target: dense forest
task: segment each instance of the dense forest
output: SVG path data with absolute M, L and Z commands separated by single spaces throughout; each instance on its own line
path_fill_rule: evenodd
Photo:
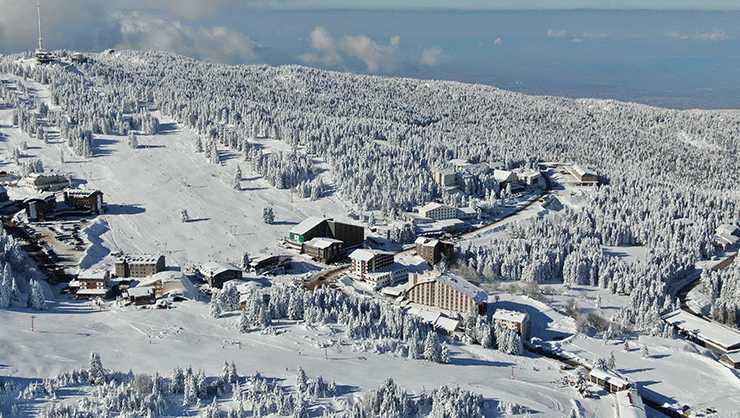
M 0 99 L 15 108 L 14 123 L 30 134 L 44 138 L 43 119 L 57 128 L 75 155 L 95 155 L 97 134 L 115 134 L 135 145 L 130 136 L 150 134 L 160 129 L 155 109 L 200 134 L 192 150 L 219 164 L 219 148 L 241 152 L 246 163 L 276 188 L 293 188 L 306 197 L 318 198 L 324 189 L 315 176 L 314 164 L 317 158 L 330 165 L 337 194 L 361 210 L 378 210 L 391 219 L 415 205 L 438 199 L 451 199 L 430 180 L 434 170 L 448 167 L 452 158 L 501 164 L 507 168 L 530 166 L 543 161 L 578 162 L 598 171 L 602 183 L 581 211 L 566 210 L 559 216 L 510 229 L 513 240 L 492 240 L 490 244 L 457 248 L 457 259 L 482 280 L 517 280 L 537 283 L 556 278 L 570 285 L 597 285 L 632 298 L 619 317 L 623 325 L 660 333 L 656 317 L 675 306 L 670 285 L 690 273 L 697 261 L 713 256 L 711 236 L 721 223 L 737 223 L 740 216 L 738 186 L 730 174 L 739 170 L 740 111 L 671 110 L 605 100 L 529 96 L 480 85 L 347 74 L 296 66 L 230 66 L 200 62 L 170 53 L 123 51 L 91 55 L 85 64 L 36 66 L 24 64 L 19 54 L 0 59 L 0 71 L 48 84 L 52 103 L 63 110 L 57 112 L 34 100 L 21 83 L 0 82 Z M 604 253 L 602 246 L 644 245 L 649 256 L 639 265 L 627 265 Z M 493 182 L 483 175 L 456 204 L 498 199 Z M 259 142 L 267 138 L 284 142 L 291 151 L 265 153 Z

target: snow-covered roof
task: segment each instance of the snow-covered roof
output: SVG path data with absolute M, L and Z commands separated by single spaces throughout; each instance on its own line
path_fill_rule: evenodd
M 624 387 L 629 386 L 630 383 L 616 374 L 612 372 L 601 369 L 593 369 L 589 372 L 589 376 L 608 383 L 617 387 Z
M 477 215 L 477 212 L 475 208 L 467 207 L 463 207 L 461 208 L 457 208 L 457 212 L 459 213 L 471 215 Z
M 120 262 L 125 261 L 129 263 L 157 263 L 159 259 L 162 255 L 161 254 L 147 253 L 129 253 L 131 254 L 126 254 L 120 257 L 117 261 Z
M 419 208 L 419 213 L 422 214 L 427 212 L 431 210 L 437 209 L 443 207 L 449 207 L 449 206 L 439 203 L 435 202 L 431 202 Z
M 417 307 L 410 307 L 407 312 L 412 315 L 419 317 L 423 322 L 431 324 L 435 323 L 437 319 L 441 316 L 441 313 L 437 311 L 434 311 Z
M 419 237 L 415 240 L 415 244 L 432 247 L 436 246 L 439 242 L 439 240 L 426 237 Z
M 385 254 L 386 255 L 393 255 L 393 253 L 385 251 L 369 249 L 357 249 L 352 252 L 349 256 L 350 259 L 365 261 L 369 261 L 373 259 L 377 255 Z
M 516 179 L 516 175 L 511 171 L 505 170 L 494 170 L 493 175 L 494 179 L 495 179 L 500 182 L 503 181 L 508 181 L 513 175 Z
M 76 292 L 77 295 L 99 296 L 105 296 L 110 289 L 108 288 L 103 288 L 101 289 L 95 288 L 91 289 L 81 289 Z
M 646 418 L 645 408 L 641 397 L 636 390 L 626 390 L 622 391 L 618 391 L 615 395 L 616 396 L 619 413 L 619 418 Z
M 523 323 L 528 320 L 529 315 L 525 312 L 521 312 L 503 309 L 497 309 L 491 318 L 496 321 L 497 319 L 510 322 L 519 323 Z
M 690 332 L 697 337 L 718 347 L 726 351 L 740 348 L 740 332 L 696 316 L 682 310 L 677 310 L 663 316 L 662 319 L 668 323 L 685 331 Z
M 203 264 L 200 269 L 201 274 L 208 277 L 212 277 L 226 271 L 241 271 L 240 269 L 229 263 L 217 262 L 212 261 L 207 263 Z
M 441 316 L 434 321 L 433 326 L 436 328 L 440 328 L 449 333 L 455 332 L 460 325 L 460 321 L 456 319 L 449 318 Z
M 30 196 L 23 200 L 24 203 L 34 200 L 54 200 L 57 198 L 56 197 L 53 193 L 49 192 L 45 192 Z
M 154 288 L 150 286 L 136 286 L 138 287 L 128 288 L 126 291 L 129 297 L 145 297 L 154 295 Z
M 723 232 L 713 236 L 715 243 L 725 246 L 732 246 L 737 244 L 740 239 L 737 236 L 728 234 Z
M 95 193 L 103 193 L 99 190 L 79 189 L 65 189 L 64 192 L 69 196 L 80 198 L 83 198 L 88 197 Z
M 303 235 L 305 234 L 326 220 L 325 218 L 321 217 L 309 217 L 300 223 L 290 230 L 290 233 L 296 235 Z
M 343 241 L 335 239 L 329 238 L 320 237 L 316 237 L 305 243 L 305 245 L 314 248 L 324 249 L 328 248 L 332 245 L 338 243 L 343 243 Z
M 457 173 L 452 169 L 442 169 L 436 172 L 440 174 L 443 175 L 454 175 Z
M 436 277 L 436 279 L 472 298 L 475 303 L 482 303 L 487 301 L 487 294 L 479 288 L 466 280 L 449 272 L 446 272 Z
M 722 356 L 728 359 L 734 363 L 740 363 L 740 351 L 735 351 L 733 352 L 727 353 Z
M 93 269 L 87 269 L 89 270 L 84 270 L 78 273 L 77 281 L 96 280 L 94 281 L 101 280 L 105 280 L 109 277 L 109 273 L 107 270 Z
M 722 224 L 716 229 L 717 234 L 722 234 L 722 233 L 730 235 L 736 235 L 738 232 L 738 227 L 734 225 L 728 224 Z
M 587 175 L 597 176 L 598 175 L 594 171 L 590 170 L 586 166 L 578 164 L 574 164 L 572 167 L 575 172 L 582 177 L 582 176 Z

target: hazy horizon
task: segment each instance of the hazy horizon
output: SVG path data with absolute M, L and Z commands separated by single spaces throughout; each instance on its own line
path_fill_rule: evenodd
M 575 9 L 543 10 L 383 9 L 333 9 L 236 6 L 225 0 L 207 10 L 189 10 L 189 17 L 174 7 L 136 8 L 136 2 L 118 1 L 119 8 L 103 3 L 86 8 L 71 0 L 62 0 L 66 7 L 50 4 L 43 10 L 45 48 L 98 52 L 108 48 L 171 51 L 202 60 L 232 64 L 300 64 L 318 68 L 368 74 L 479 83 L 531 94 L 614 99 L 673 108 L 740 108 L 740 44 L 739 11 Z M 38 40 L 34 6 L 9 10 L 14 20 L 0 18 L 0 54 L 34 50 Z

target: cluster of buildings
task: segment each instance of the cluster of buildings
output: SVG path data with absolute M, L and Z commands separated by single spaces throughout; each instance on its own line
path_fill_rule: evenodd
M 357 249 L 351 253 L 349 257 L 351 261 L 349 273 L 354 279 L 366 282 L 375 290 L 379 289 L 386 286 L 391 286 L 408 279 L 408 267 L 395 262 L 395 257 L 394 253 L 383 251 L 368 249 Z
M 99 190 L 75 189 L 65 189 L 62 194 L 63 201 L 58 203 L 57 195 L 51 192 L 43 192 L 27 198 L 23 201 L 23 205 L 27 219 L 33 222 L 56 219 L 63 216 L 74 215 L 79 215 L 100 214 L 103 210 L 103 193 Z
M 296 249 L 323 263 L 329 263 L 339 260 L 344 257 L 345 250 L 358 246 L 365 241 L 364 227 L 352 224 L 344 223 L 321 217 L 310 217 L 291 229 L 286 243 Z
M 458 159 L 450 160 L 451 168 L 438 170 L 433 173 L 433 181 L 439 186 L 448 191 L 454 191 L 461 187 L 466 181 L 467 177 L 477 177 L 486 174 L 491 174 L 498 184 L 500 190 L 506 190 L 509 186 L 513 189 L 525 186 L 537 186 L 544 180 L 540 172 L 535 170 L 503 170 L 503 163 L 489 164 L 484 162 L 476 163 L 471 163 L 466 160 Z

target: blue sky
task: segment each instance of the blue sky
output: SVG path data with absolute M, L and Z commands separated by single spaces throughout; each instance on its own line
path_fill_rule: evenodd
M 46 48 L 97 52 L 107 48 L 169 51 L 208 61 L 235 64 L 298 64 L 333 70 L 360 73 L 481 83 L 531 94 L 609 98 L 677 108 L 740 107 L 740 1 L 595 1 L 575 0 L 557 3 L 558 10 L 547 10 L 554 3 L 534 0 L 485 2 L 477 0 L 458 1 L 455 9 L 436 8 L 447 4 L 440 0 L 354 1 L 340 0 L 314 1 L 276 0 L 257 1 L 203 0 L 42 0 Z M 0 54 L 33 50 L 37 44 L 36 1 L 0 0 Z M 654 10 L 628 10 L 635 6 Z M 669 6 L 693 10 L 667 10 Z M 483 5 L 493 10 L 477 10 Z M 713 10 L 697 10 L 697 5 Z

